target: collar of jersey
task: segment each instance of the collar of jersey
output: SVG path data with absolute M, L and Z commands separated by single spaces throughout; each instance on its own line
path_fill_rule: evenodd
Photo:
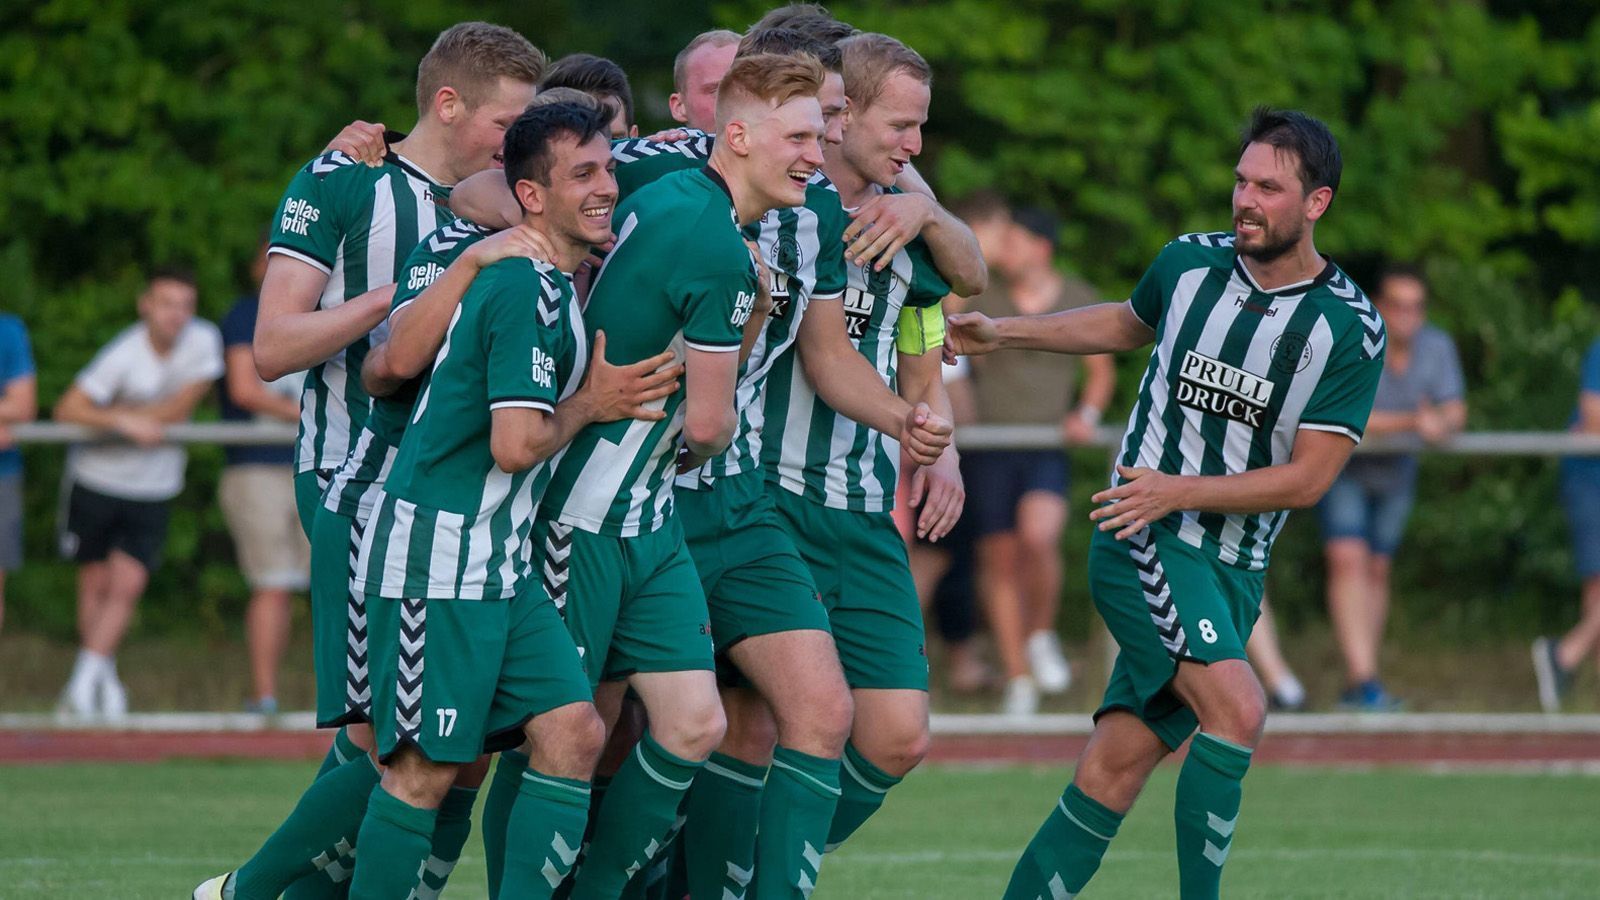
M 416 178 L 422 179 L 432 185 L 446 187 L 443 183 L 426 172 L 409 160 L 395 152 L 392 147 L 407 137 L 408 133 L 391 130 L 387 130 L 384 136 L 386 145 L 385 163 L 394 165 Z
M 1322 256 L 1325 266 L 1317 275 L 1310 279 L 1268 290 L 1263 288 L 1258 284 L 1242 261 L 1242 256 L 1235 251 L 1234 269 L 1255 292 L 1273 297 L 1294 293 L 1305 293 L 1330 280 L 1337 270 L 1330 258 Z
M 738 227 L 737 212 L 730 187 L 722 175 L 709 165 L 704 165 L 697 170 L 702 174 L 726 196 L 729 204 L 731 218 L 736 228 Z

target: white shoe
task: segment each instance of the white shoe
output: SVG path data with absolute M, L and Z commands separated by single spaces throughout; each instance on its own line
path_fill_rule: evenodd
M 228 878 L 232 873 L 226 873 L 207 880 L 195 888 L 192 894 L 192 900 L 222 900 L 224 887 Z
M 128 715 L 128 699 L 125 687 L 115 675 L 107 672 L 99 685 L 99 713 L 109 720 L 120 720 Z
M 1018 676 L 1009 680 L 1005 688 L 1002 703 L 1002 714 L 1009 716 L 1032 716 L 1038 712 L 1039 704 L 1039 692 L 1031 676 Z
M 94 716 L 97 711 L 96 695 L 97 681 L 93 676 L 79 674 L 69 680 L 62 693 L 57 706 L 58 713 L 73 717 L 86 718 Z
M 1030 668 L 1039 688 L 1046 694 L 1058 694 L 1067 690 L 1071 682 L 1071 670 L 1056 634 L 1052 631 L 1040 630 L 1029 636 L 1026 647 Z

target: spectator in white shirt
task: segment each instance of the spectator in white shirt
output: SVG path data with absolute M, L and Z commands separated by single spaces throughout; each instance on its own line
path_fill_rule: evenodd
M 120 333 L 83 369 L 55 407 L 54 419 L 111 432 L 126 441 L 77 445 L 69 452 L 64 483 L 66 516 L 61 535 L 62 554 L 79 564 L 77 609 L 81 651 L 62 698 L 62 709 L 73 714 L 119 716 L 127 711 L 126 692 L 117 676 L 114 657 L 151 573 L 158 564 L 167 529 L 169 501 L 181 491 L 187 454 L 181 446 L 163 444 L 165 426 L 187 420 L 223 370 L 222 342 L 216 326 L 194 317 L 198 293 L 192 276 L 176 269 L 156 272 L 138 299 L 139 322 Z

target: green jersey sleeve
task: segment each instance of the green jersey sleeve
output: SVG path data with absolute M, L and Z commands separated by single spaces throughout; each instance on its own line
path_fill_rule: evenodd
M 391 302 L 391 315 L 414 300 L 430 286 L 463 251 L 486 236 L 488 232 L 476 225 L 463 219 L 456 219 L 431 233 L 409 253 L 403 265 L 401 277 Z
M 1130 303 L 1135 314 L 1141 321 L 1153 330 L 1157 328 L 1165 311 L 1169 294 L 1162 283 L 1161 272 L 1164 267 L 1164 262 L 1173 251 L 1174 243 L 1169 243 L 1146 270 L 1132 292 Z
M 918 237 L 909 244 L 906 249 L 913 263 L 912 282 L 909 286 L 904 305 L 910 307 L 930 307 L 940 303 L 953 289 L 937 269 L 930 249 L 922 238 Z
M 485 355 L 490 408 L 533 408 L 552 414 L 559 397 L 557 366 L 561 353 L 563 294 L 553 280 L 542 276 L 528 260 L 517 260 L 500 271 L 480 277 L 471 293 L 484 292 L 476 301 L 482 303 L 481 337 Z M 529 303 L 529 297 L 537 297 L 537 302 Z
M 1374 401 L 1378 383 L 1383 369 L 1385 350 L 1381 345 L 1375 353 L 1368 353 L 1363 345 L 1364 335 L 1360 325 L 1352 325 L 1334 346 L 1333 355 L 1317 383 L 1299 421 L 1299 428 L 1344 434 L 1357 444 L 1361 441 Z
M 341 206 L 336 173 L 356 162 L 342 152 L 332 151 L 311 161 L 294 176 L 280 203 L 272 226 L 269 251 L 291 256 L 331 274 L 343 236 L 345 216 Z
M 683 335 L 686 342 L 691 348 L 714 352 L 737 351 L 742 343 L 744 325 L 752 315 L 756 290 L 754 269 L 748 272 L 733 272 L 703 277 L 682 283 L 678 289 L 684 323 Z
M 612 157 L 616 164 L 615 175 L 618 185 L 620 202 L 639 189 L 672 172 L 705 165 L 713 142 L 712 137 L 700 132 L 694 132 L 685 140 L 667 143 L 634 138 L 613 141 L 611 147 Z
M 821 251 L 816 263 L 816 282 L 810 300 L 829 299 L 841 297 L 847 286 L 848 275 L 844 252 L 843 235 L 848 223 L 848 219 L 839 203 L 830 203 L 825 214 L 819 215 L 817 244 Z

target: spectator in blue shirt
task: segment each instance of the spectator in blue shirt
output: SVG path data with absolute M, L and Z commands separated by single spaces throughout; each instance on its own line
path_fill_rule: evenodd
M 0 625 L 4 625 L 4 574 L 19 569 L 22 559 L 22 458 L 9 426 L 34 420 L 37 412 L 35 367 L 27 331 L 21 320 L 12 315 L 0 315 Z
M 1600 457 L 1585 456 L 1564 458 L 1561 469 L 1561 492 L 1571 528 L 1577 569 L 1582 581 L 1582 610 L 1579 623 L 1560 638 L 1540 637 L 1533 643 L 1533 662 L 1537 678 L 1541 707 L 1548 712 L 1558 712 L 1579 665 L 1600 646 Z M 1600 339 L 1588 349 L 1581 366 L 1579 399 L 1569 427 L 1576 433 L 1600 435 Z
M 219 485 L 219 501 L 235 545 L 237 558 L 252 593 L 246 613 L 246 629 L 254 691 L 249 710 L 276 713 L 277 671 L 290 635 L 291 593 L 305 590 L 308 583 L 309 548 L 294 506 L 292 446 L 278 446 L 224 446 L 225 466 Z M 303 372 L 265 384 L 257 374 L 251 349 L 258 307 L 257 295 L 239 297 L 221 323 L 226 371 L 219 385 L 220 418 L 228 422 L 262 420 L 295 423 L 299 417 L 299 396 Z M 265 269 L 264 245 L 252 269 L 258 285 Z
M 1354 455 L 1319 505 L 1328 571 L 1327 594 L 1330 616 L 1346 667 L 1347 686 L 1340 703 L 1346 708 L 1372 711 L 1394 709 L 1400 704 L 1379 681 L 1379 655 L 1389 607 L 1391 565 L 1414 501 L 1418 457 L 1405 452 Z M 1419 269 L 1392 265 L 1379 274 L 1374 299 L 1387 327 L 1388 347 L 1366 436 L 1415 435 L 1428 444 L 1443 442 L 1464 428 L 1467 414 L 1463 375 L 1454 343 L 1447 333 L 1427 323 L 1428 286 Z

